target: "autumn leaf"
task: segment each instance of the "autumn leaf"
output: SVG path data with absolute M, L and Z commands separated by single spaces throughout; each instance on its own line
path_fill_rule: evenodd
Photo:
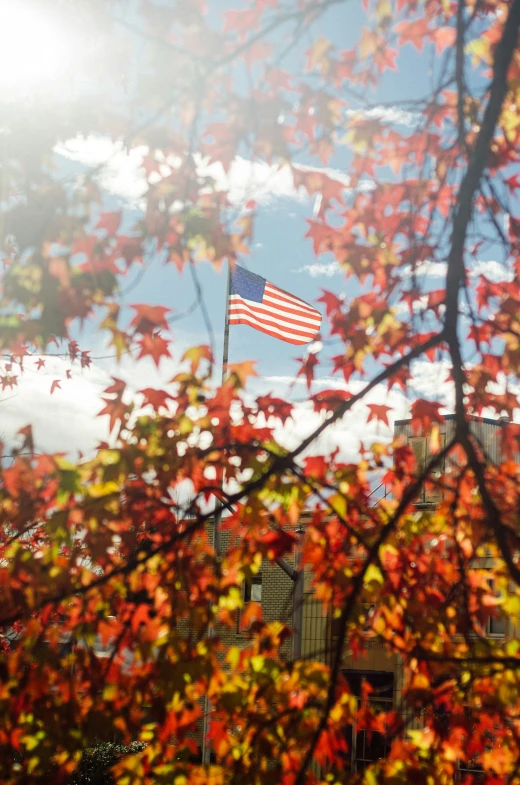
M 148 333 L 143 335 L 138 344 L 140 348 L 138 359 L 148 356 L 152 358 L 158 368 L 162 357 L 170 358 L 171 356 L 169 349 L 169 341 L 163 338 L 157 333 Z
M 135 332 L 145 335 L 152 332 L 159 328 L 168 330 L 168 323 L 165 316 L 172 311 L 168 308 L 163 306 L 154 306 L 143 304 L 141 305 L 134 305 L 130 306 L 137 312 L 129 325 L 135 328 Z
M 107 212 L 101 213 L 97 224 L 95 228 L 106 230 L 108 235 L 113 235 L 117 233 L 121 220 L 121 211 L 115 211 L 113 212 Z
M 189 361 L 191 366 L 191 373 L 195 374 L 199 367 L 201 360 L 207 360 L 211 365 L 213 362 L 213 358 L 211 348 L 207 345 L 200 345 L 202 346 L 192 347 L 185 352 L 182 358 L 182 361 Z
M 240 621 L 240 629 L 244 631 L 249 629 L 254 622 L 258 622 L 262 620 L 262 607 L 260 603 L 252 601 L 246 603 L 244 610 L 241 612 Z
M 61 384 L 60 380 L 54 380 L 51 385 L 50 392 L 51 396 L 53 394 L 56 389 L 61 389 Z
M 439 411 L 442 406 L 440 403 L 420 399 L 413 402 L 411 406 L 412 422 L 414 433 L 419 433 L 424 434 L 428 432 L 433 423 L 444 423 L 444 418 Z
M 17 433 L 23 437 L 23 443 L 22 441 L 21 451 L 26 451 L 32 453 L 34 452 L 34 443 L 33 436 L 32 427 L 30 424 L 18 430 Z
M 245 387 L 247 383 L 247 379 L 251 376 L 259 376 L 255 368 L 256 361 L 243 361 L 239 363 L 230 363 L 228 367 L 228 379 L 232 381 L 241 388 Z
M 367 423 L 374 419 L 383 423 L 388 426 L 389 425 L 388 416 L 388 412 L 392 410 L 392 407 L 386 405 L 378 404 L 367 404 L 367 408 L 369 409 L 369 414 L 367 418 Z
M 175 398 L 164 390 L 160 390 L 151 388 L 146 388 L 139 391 L 139 394 L 143 395 L 144 401 L 143 400 L 144 405 L 151 405 L 155 411 L 158 411 L 160 407 L 168 409 L 168 400 L 175 400 Z
M 309 353 L 305 358 L 297 358 L 297 361 L 301 364 L 297 375 L 305 377 L 307 388 L 311 388 L 316 366 L 319 365 L 319 359 L 315 353 Z

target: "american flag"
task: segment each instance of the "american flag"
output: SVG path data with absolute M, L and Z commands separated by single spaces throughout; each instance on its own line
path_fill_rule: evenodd
M 236 266 L 231 275 L 229 310 L 229 324 L 245 324 L 281 340 L 298 345 L 307 344 L 315 339 L 319 331 L 321 323 L 321 313 L 304 301 L 270 283 L 265 279 L 240 267 Z

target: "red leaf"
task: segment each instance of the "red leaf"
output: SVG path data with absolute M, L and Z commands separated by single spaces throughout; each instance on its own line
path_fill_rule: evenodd
M 168 405 L 167 403 L 168 399 L 174 400 L 173 396 L 172 396 L 164 390 L 162 390 L 151 388 L 146 388 L 138 392 L 144 397 L 144 405 L 151 405 L 156 412 L 161 407 L 168 409 Z
M 130 326 L 134 327 L 136 332 L 143 334 L 150 333 L 159 328 L 168 329 L 168 324 L 166 318 L 166 314 L 171 312 L 171 309 L 163 306 L 153 306 L 145 304 L 138 304 L 130 306 L 137 312 L 131 322 Z
M 414 402 L 411 407 L 412 425 L 412 430 L 417 434 L 426 434 L 433 422 L 444 423 L 444 418 L 439 412 L 441 405 L 440 403 L 427 401 L 421 399 Z
M 305 475 L 321 482 L 325 480 L 327 472 L 328 463 L 323 456 L 309 456 L 304 459 L 304 467 Z
M 319 255 L 321 252 L 332 250 L 332 238 L 334 234 L 334 230 L 325 223 L 308 219 L 309 228 L 305 236 L 305 237 L 313 240 L 313 248 L 315 255 Z
M 101 213 L 99 220 L 96 226 L 97 229 L 103 229 L 107 231 L 108 235 L 112 235 L 116 234 L 120 224 L 121 220 L 121 211 L 116 211 L 114 212 L 107 212 Z
M 331 390 L 324 390 L 312 396 L 312 400 L 314 404 L 314 410 L 318 412 L 335 410 L 340 404 L 352 397 L 351 393 L 347 391 L 330 389 Z
M 429 38 L 432 34 L 427 17 L 424 16 L 416 20 L 409 20 L 398 23 L 394 28 L 395 32 L 399 34 L 398 45 L 401 46 L 406 43 L 411 43 L 420 51 L 422 50 L 425 38 Z
M 270 416 L 278 418 L 283 424 L 292 414 L 293 408 L 292 404 L 282 399 L 274 397 L 268 394 L 264 396 L 259 396 L 256 400 L 258 411 L 263 413 L 267 419 Z
M 16 433 L 24 437 L 23 440 L 21 450 L 23 451 L 34 452 L 34 444 L 32 432 L 32 427 L 30 424 L 18 430 Z
M 335 314 L 342 309 L 343 303 L 343 299 L 342 299 L 332 292 L 323 290 L 323 295 L 316 301 L 325 303 L 326 313 L 327 317 L 331 317 L 331 314 Z
M 297 376 L 305 376 L 307 387 L 309 390 L 311 387 L 311 385 L 314 378 L 314 371 L 315 367 L 319 364 L 319 360 L 316 354 L 311 353 L 305 358 L 295 358 L 302 363 L 298 371 Z
M 435 43 L 436 49 L 440 54 L 446 47 L 455 45 L 456 35 L 456 29 L 452 27 L 443 26 L 432 31 L 432 38 Z
M 367 423 L 374 419 L 383 423 L 389 426 L 388 413 L 393 408 L 385 405 L 373 404 L 368 404 L 367 406 L 370 411 L 367 420 Z
M 158 368 L 161 357 L 171 357 L 171 355 L 168 348 L 169 342 L 156 333 L 152 334 L 146 333 L 139 342 L 140 350 L 138 357 L 138 359 L 147 356 L 151 356 Z
M 51 385 L 50 392 L 51 396 L 53 394 L 56 389 L 61 389 L 61 385 L 60 380 L 54 380 Z
M 266 552 L 269 558 L 273 560 L 283 555 L 291 550 L 296 540 L 294 535 L 284 530 L 280 529 L 275 531 L 273 530 L 268 531 L 261 539 L 261 543 L 266 548 Z
M 81 367 L 84 368 L 84 367 L 89 368 L 92 362 L 91 358 L 89 356 L 89 352 L 85 351 L 82 351 L 80 361 Z

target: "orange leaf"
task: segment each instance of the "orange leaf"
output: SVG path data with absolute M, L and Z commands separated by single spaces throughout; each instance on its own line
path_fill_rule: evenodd
M 249 601 L 246 605 L 244 610 L 241 615 L 240 622 L 240 626 L 242 630 L 248 629 L 252 623 L 257 622 L 262 620 L 262 607 L 260 603 L 253 601 Z
M 211 365 L 213 362 L 213 358 L 211 348 L 207 345 L 201 345 L 199 346 L 192 347 L 185 352 L 182 358 L 182 361 L 190 360 L 192 374 L 195 374 L 202 359 L 206 359 Z
M 231 364 L 228 367 L 228 379 L 230 379 L 234 376 L 238 383 L 238 386 L 244 387 L 249 376 L 259 376 L 255 369 L 256 361 L 244 361 L 239 363 Z

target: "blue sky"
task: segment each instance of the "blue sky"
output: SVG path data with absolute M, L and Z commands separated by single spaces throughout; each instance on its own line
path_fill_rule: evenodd
M 99 409 L 99 395 L 110 382 L 111 374 L 125 378 L 133 392 L 148 386 L 162 386 L 173 376 L 182 352 L 189 346 L 209 341 L 199 309 L 173 325 L 175 357 L 155 369 L 150 361 L 132 363 L 127 356 L 119 367 L 112 359 L 97 359 L 90 371 L 74 368 L 72 381 L 65 380 L 65 363 L 60 359 L 48 360 L 45 370 L 39 373 L 28 367 L 16 394 L 4 393 L 5 437 L 10 440 L 17 429 L 31 419 L 36 422 L 36 437 L 42 448 L 90 451 L 105 434 L 105 424 L 94 417 Z M 337 273 L 329 276 L 331 259 L 315 259 L 310 240 L 304 239 L 307 218 L 312 218 L 316 200 L 296 191 L 288 171 L 276 172 L 266 164 L 258 164 L 251 185 L 251 163 L 246 157 L 233 165 L 228 181 L 236 207 L 253 197 L 258 205 L 251 255 L 243 259 L 246 267 L 314 305 L 324 287 L 348 298 L 358 294 L 358 283 Z M 70 173 L 106 162 L 101 175 L 105 209 L 123 208 L 127 229 L 140 215 L 139 196 L 143 188 L 139 151 L 128 155 L 105 138 L 69 139 L 56 150 L 57 171 Z M 233 326 L 230 338 L 230 362 L 255 358 L 259 377 L 252 383 L 251 391 L 289 396 L 289 387 L 298 366 L 294 359 L 306 351 L 244 326 Z M 387 71 L 375 94 L 366 96 L 371 102 L 384 104 L 387 120 L 409 123 L 410 117 L 394 103 L 427 95 L 433 68 L 439 69 L 441 58 L 428 52 L 419 53 L 409 44 L 399 52 L 397 72 Z M 178 315 L 194 300 L 194 288 L 188 270 L 179 275 L 173 265 L 165 265 L 155 257 L 143 275 L 136 265 L 122 284 L 125 304 L 145 302 L 164 305 Z M 334 7 L 313 28 L 313 37 L 319 33 L 342 49 L 350 48 L 357 38 L 363 15 L 360 3 L 352 1 Z M 389 439 L 391 430 L 374 424 L 365 425 L 366 410 L 361 407 L 316 449 L 330 449 L 339 444 L 346 456 L 355 457 L 359 440 Z M 217 365 L 222 353 L 226 277 L 224 269 L 219 274 L 208 264 L 202 263 L 197 267 L 214 333 Z M 443 363 L 415 365 L 415 379 L 409 395 L 436 393 L 449 404 L 450 386 L 444 384 L 447 368 Z M 317 424 L 304 405 L 281 436 L 291 446 Z M 368 399 L 392 405 L 396 419 L 407 414 L 407 402 L 403 395 L 379 388 Z M 342 146 L 328 164 L 332 176 L 348 183 L 349 148 Z M 336 347 L 325 346 L 317 381 L 318 387 L 342 386 L 342 380 L 330 380 L 331 365 L 325 358 L 338 352 Z M 283 65 L 289 70 L 303 71 L 303 55 L 311 39 L 306 34 Z M 108 353 L 88 327 L 79 338 L 82 348 L 91 349 L 94 357 Z M 229 2 L 211 2 L 212 14 L 234 6 Z M 305 398 L 305 388 L 298 383 L 291 394 L 295 401 Z M 298 156 L 298 164 L 323 167 L 321 161 Z M 62 388 L 49 397 L 50 384 L 54 378 L 62 379 Z M 438 271 L 425 270 L 425 275 L 432 276 L 432 288 L 439 285 Z M 360 108 L 354 100 L 352 109 Z

